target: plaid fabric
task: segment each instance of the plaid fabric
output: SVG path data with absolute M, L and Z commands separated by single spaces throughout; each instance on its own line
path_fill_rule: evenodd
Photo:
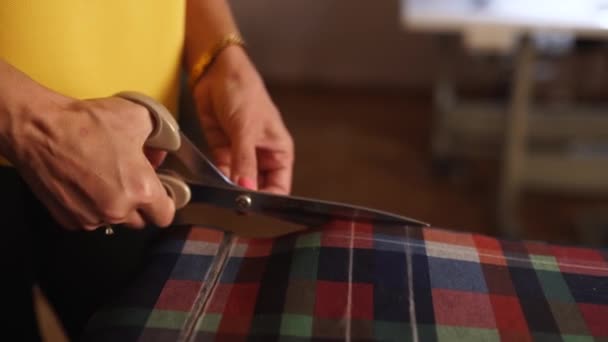
M 93 318 L 88 328 L 87 340 L 120 341 L 173 341 L 178 339 L 194 341 L 240 341 L 249 340 L 272 341 L 338 340 L 431 341 L 509 341 L 552 340 L 577 341 L 608 340 L 608 251 L 560 246 L 534 242 L 497 240 L 490 237 L 431 228 L 406 228 L 335 222 L 325 227 L 276 239 L 248 240 L 204 228 L 175 228 L 154 253 L 147 268 L 116 302 Z

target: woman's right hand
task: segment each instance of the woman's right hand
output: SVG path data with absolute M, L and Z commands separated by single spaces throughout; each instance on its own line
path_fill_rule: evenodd
M 26 182 L 56 220 L 67 229 L 78 229 L 93 230 L 106 224 L 122 224 L 138 229 L 149 223 L 163 228 L 171 223 L 175 210 L 173 202 L 167 194 L 158 177 L 150 160 L 158 159 L 159 151 L 153 156 L 144 154 L 144 143 L 153 129 L 151 115 L 145 107 L 122 98 L 112 97 L 84 100 L 72 99 L 28 83 L 24 80 L 17 80 L 34 92 L 31 103 L 6 103 L 16 99 L 5 92 L 0 84 L 0 150 L 18 170 Z M 25 77 L 14 69 L 6 71 L 7 65 L 0 65 L 0 75 L 14 78 Z

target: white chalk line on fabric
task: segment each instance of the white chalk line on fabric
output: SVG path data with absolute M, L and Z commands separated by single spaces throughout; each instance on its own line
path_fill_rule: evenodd
M 351 222 L 350 228 L 349 251 L 348 279 L 347 301 L 347 305 L 345 315 L 345 340 L 350 342 L 352 338 L 352 334 L 351 330 L 352 326 L 352 291 L 354 260 L 354 246 L 355 224 L 354 222 Z
M 419 341 L 417 326 L 417 322 L 415 306 L 415 302 L 413 278 L 413 267 L 412 252 L 410 248 L 410 243 L 405 244 L 407 274 L 408 284 L 409 311 L 410 315 L 410 319 L 412 334 L 412 340 L 415 342 Z M 406 237 L 409 241 L 409 230 L 407 226 L 404 227 Z
M 505 255 L 499 255 L 495 254 L 474 252 L 472 251 L 463 252 L 463 248 L 459 247 L 440 247 L 436 245 L 429 248 L 427 244 L 422 243 L 401 242 L 388 239 L 369 238 L 363 237 L 356 237 L 360 240 L 373 241 L 377 241 L 389 244 L 408 246 L 424 247 L 427 251 L 431 249 L 442 250 L 446 252 L 451 252 L 474 253 L 479 256 L 490 258 L 524 262 L 533 262 L 528 258 L 522 258 Z M 583 270 L 608 271 L 608 267 L 593 266 L 580 264 L 575 264 L 563 262 L 554 262 L 539 260 L 534 260 L 535 264 L 556 265 L 565 267 L 578 268 Z M 348 238 L 347 236 L 339 234 L 333 234 L 330 236 L 335 237 Z

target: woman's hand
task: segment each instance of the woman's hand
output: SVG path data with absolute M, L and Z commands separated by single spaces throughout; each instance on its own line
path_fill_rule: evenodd
M 83 229 L 92 230 L 106 224 L 122 224 L 138 228 L 150 223 L 163 227 L 169 225 L 174 216 L 174 205 L 161 184 L 153 166 L 144 153 L 143 146 L 153 127 L 147 108 L 121 98 L 113 97 L 82 101 L 69 98 L 34 85 L 30 80 L 5 64 L 0 66 L 0 73 L 16 87 L 24 91 L 24 99 L 31 95 L 31 102 L 18 101 L 21 93 L 0 92 L 0 145 L 2 152 L 17 169 L 29 186 L 58 222 L 67 229 Z M 158 162 L 163 158 L 156 153 L 147 154 Z
M 241 186 L 279 194 L 290 193 L 294 159 L 294 146 L 293 141 L 283 122 L 279 112 L 269 96 L 261 78 L 248 58 L 243 49 L 237 46 L 232 46 L 223 50 L 194 88 L 194 96 L 200 116 L 203 131 L 208 142 L 216 165 L 229 178 Z

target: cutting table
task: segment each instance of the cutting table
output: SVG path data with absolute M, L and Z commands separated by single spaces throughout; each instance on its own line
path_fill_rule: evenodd
M 93 317 L 89 323 L 85 341 L 305 341 L 313 340 L 377 341 L 577 341 L 608 340 L 608 250 L 556 245 L 532 241 L 500 240 L 487 236 L 456 232 L 439 228 L 363 224 L 336 220 L 318 227 L 276 238 L 246 238 L 209 227 L 174 227 L 164 233 L 151 250 L 145 266 L 115 299 Z

